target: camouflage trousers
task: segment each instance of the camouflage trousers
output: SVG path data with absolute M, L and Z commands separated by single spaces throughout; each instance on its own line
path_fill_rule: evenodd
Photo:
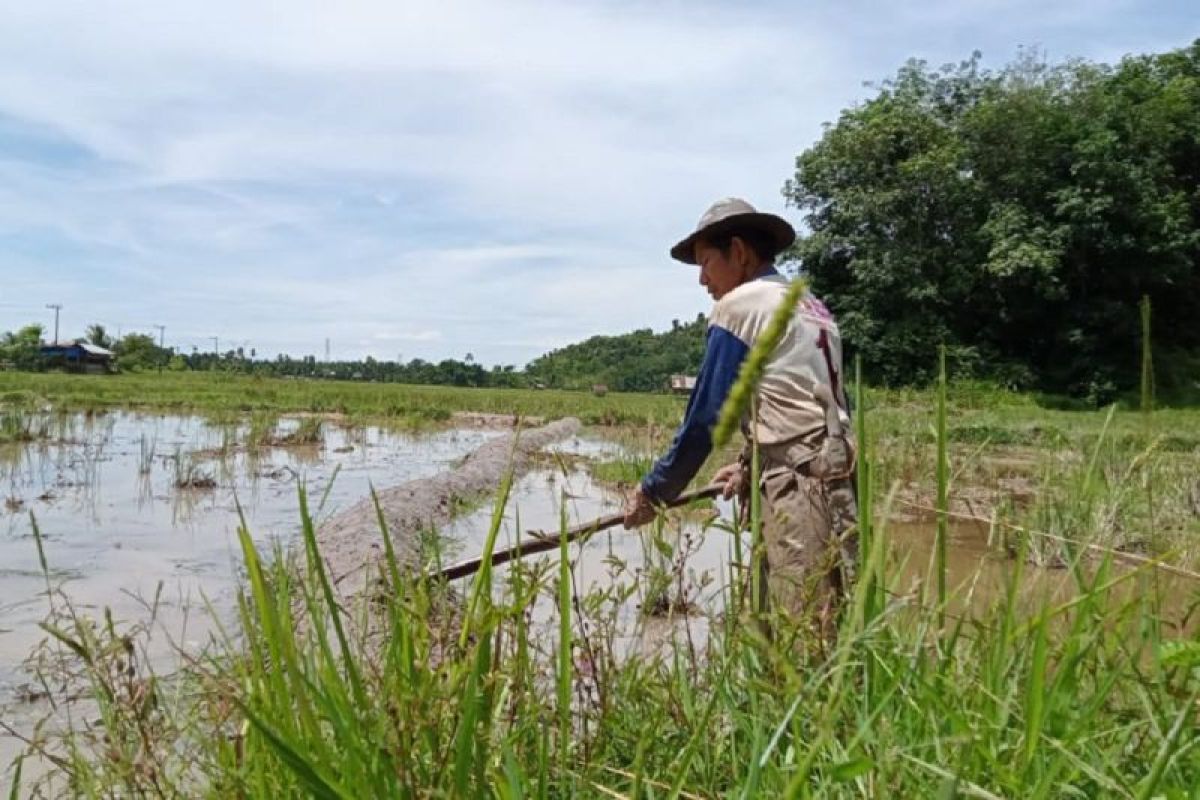
M 767 585 L 770 605 L 798 619 L 809 619 L 826 638 L 830 636 L 841 600 L 849 590 L 857 564 L 856 507 L 850 482 L 844 479 L 829 482 L 806 473 L 804 469 L 777 468 L 766 470 L 762 480 L 763 516 L 763 537 L 766 550 Z

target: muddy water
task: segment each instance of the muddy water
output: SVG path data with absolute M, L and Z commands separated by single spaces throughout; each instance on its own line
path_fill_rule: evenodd
M 1104 553 L 1093 550 L 1084 551 L 1076 569 L 1070 569 L 1059 559 L 1052 567 L 1017 562 L 1017 542 L 1006 538 L 1004 529 L 980 522 L 960 523 L 950 526 L 947 542 L 947 613 L 954 617 L 982 617 L 989 609 L 1006 604 L 1015 587 L 1013 602 L 1018 616 L 1024 617 L 1047 608 L 1063 607 L 1079 598 L 1081 581 L 1102 596 L 1102 604 L 1113 612 L 1132 606 L 1138 613 L 1152 613 L 1164 623 L 1166 632 L 1181 635 L 1196 632 L 1199 621 L 1192 612 L 1200 598 L 1200 580 L 1164 569 L 1157 569 L 1131 557 L 1114 554 L 1104 577 L 1098 575 Z M 890 546 L 886 576 L 890 595 L 932 605 L 936 596 L 935 559 L 936 523 L 889 523 L 885 532 Z
M 722 611 L 731 580 L 742 580 L 740 571 L 729 568 L 735 562 L 734 537 L 730 530 L 733 506 L 719 501 L 714 512 L 673 519 L 657 534 L 648 527 L 633 532 L 618 528 L 598 533 L 585 543 L 571 545 L 575 591 L 580 595 L 599 592 L 627 598 L 614 610 L 620 632 L 616 641 L 628 650 L 648 654 L 685 641 L 690 647 L 704 640 L 713 613 Z M 568 528 L 619 510 L 623 497 L 594 483 L 584 470 L 531 473 L 515 484 L 496 547 L 511 547 L 519 531 L 557 532 L 564 517 Z M 949 526 L 947 548 L 947 612 L 953 617 L 982 617 L 990 608 L 1007 602 L 1017 563 L 1001 532 L 991 530 L 987 524 L 957 522 Z M 1117 560 L 1105 581 L 1118 581 L 1104 602 L 1114 608 L 1145 599 L 1151 600 L 1156 614 L 1180 634 L 1200 627 L 1188 614 L 1200 600 L 1200 582 L 1161 570 L 1141 569 L 1131 575 L 1138 564 Z M 935 563 L 935 522 L 888 523 L 883 530 L 889 544 L 885 577 L 891 597 L 932 606 L 936 595 Z M 1081 593 L 1075 572 L 1064 568 L 1046 568 L 1023 562 L 1017 579 L 1015 604 L 1019 615 L 1072 602 Z M 486 508 L 458 521 L 448 533 L 451 546 L 446 561 L 477 555 L 483 549 L 492 509 Z M 667 597 L 687 600 L 687 612 L 644 614 L 657 595 L 651 573 L 673 573 L 677 578 L 666 587 Z M 533 617 L 552 640 L 558 612 L 549 592 L 535 607 Z M 1086 559 L 1079 574 L 1087 581 L 1095 578 L 1098 560 Z M 741 535 L 742 558 L 748 560 L 750 547 L 747 533 Z M 534 557 L 543 560 L 557 559 L 553 553 Z M 557 572 L 550 573 L 547 583 L 553 587 Z M 499 587 L 507 567 L 497 571 Z
M 596 533 L 588 541 L 570 545 L 574 590 L 578 596 L 603 595 L 606 599 L 590 617 L 593 624 L 605 619 L 616 620 L 614 644 L 623 653 L 659 654 L 679 640 L 694 646 L 704 640 L 712 615 L 722 610 L 734 559 L 733 535 L 719 518 L 732 519 L 732 505 L 719 500 L 714 511 L 697 511 L 685 516 L 673 515 L 662 528 L 646 527 L 631 532 L 619 527 Z M 585 469 L 530 472 L 514 484 L 496 542 L 496 549 L 512 546 L 519 535 L 535 532 L 556 534 L 563 524 L 573 527 L 621 509 L 622 494 L 595 483 Z M 446 562 L 476 556 L 483 550 L 493 510 L 484 508 L 458 520 L 446 533 Z M 544 645 L 553 647 L 558 610 L 551 596 L 557 573 L 552 570 L 547 580 L 548 592 L 534 604 L 532 620 L 541 630 Z M 583 440 L 558 449 L 581 455 L 610 457 L 620 452 L 616 445 Z M 497 569 L 496 592 L 502 594 L 510 564 Z M 535 563 L 557 562 L 556 552 L 532 558 Z M 664 598 L 676 605 L 669 609 L 660 602 Z M 743 546 L 748 554 L 748 541 L 743 535 Z M 644 613 L 657 605 L 655 614 Z
M 225 442 L 245 438 L 246 431 L 209 425 L 201 418 L 115 413 L 92 418 L 75 417 L 55 422 L 51 440 L 25 445 L 0 445 L 0 708 L 6 706 L 29 678 L 21 663 L 44 635 L 37 624 L 47 615 L 46 583 L 38 562 L 31 515 L 41 532 L 52 581 L 60 584 L 81 613 L 98 616 L 108 606 L 118 620 L 146 619 L 144 603 L 162 586 L 158 622 L 162 630 L 186 646 L 201 644 L 207 635 L 202 592 L 221 613 L 231 610 L 238 580 L 237 509 L 240 504 L 253 537 L 261 544 L 292 541 L 298 530 L 298 486 L 306 485 L 314 514 L 324 495 L 321 519 L 366 495 L 370 482 L 380 487 L 438 473 L 496 434 L 492 431 L 449 431 L 419 436 L 398 435 L 372 427 L 344 430 L 326 424 L 321 444 L 219 452 Z M 8 764 L 16 743 L 0 734 L 0 771 Z M 177 488 L 180 477 L 215 481 L 215 488 Z M 165 635 L 151 640 L 165 653 L 169 646 Z M 284 419 L 279 430 L 284 434 L 297 423 Z

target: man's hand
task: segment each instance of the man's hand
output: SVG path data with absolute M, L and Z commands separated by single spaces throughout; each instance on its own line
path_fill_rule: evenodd
M 624 510 L 625 515 L 624 522 L 624 527 L 628 529 L 639 527 L 655 519 L 657 511 L 650 499 L 645 495 L 640 486 L 628 498 Z
M 726 465 L 719 469 L 713 478 L 712 483 L 723 485 L 722 496 L 726 501 L 736 496 L 742 496 L 748 488 L 746 471 L 739 461 Z

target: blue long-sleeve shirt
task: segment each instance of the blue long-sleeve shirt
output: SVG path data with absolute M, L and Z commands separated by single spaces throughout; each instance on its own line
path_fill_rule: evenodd
M 658 460 L 642 481 L 642 492 L 653 501 L 664 504 L 675 499 L 695 476 L 712 450 L 712 430 L 717 421 L 720 410 L 737 377 L 740 366 L 749 349 L 746 343 L 724 328 L 713 325 L 708 328 L 704 360 L 688 402 L 684 418 L 667 453 Z

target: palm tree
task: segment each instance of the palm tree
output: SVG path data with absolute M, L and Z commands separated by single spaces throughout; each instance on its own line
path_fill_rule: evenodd
M 95 346 L 112 350 L 115 342 L 108 334 L 103 324 L 95 323 L 87 327 L 85 334 L 86 340 Z

